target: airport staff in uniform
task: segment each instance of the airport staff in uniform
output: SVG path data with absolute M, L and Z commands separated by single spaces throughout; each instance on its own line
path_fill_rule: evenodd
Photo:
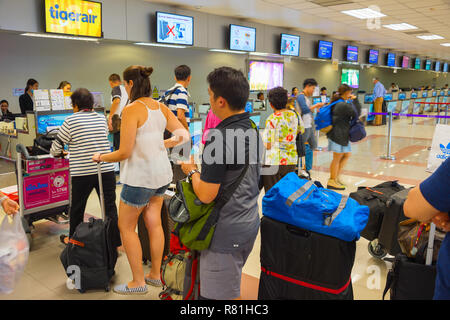
M 382 107 L 384 99 L 385 93 L 386 95 L 386 90 L 382 83 L 380 82 L 378 78 L 374 78 L 373 80 L 374 86 L 375 84 L 373 96 L 374 104 L 374 112 L 377 113 L 381 113 L 382 111 Z M 382 124 L 382 117 L 381 115 L 377 115 L 375 116 L 374 125 L 378 126 Z

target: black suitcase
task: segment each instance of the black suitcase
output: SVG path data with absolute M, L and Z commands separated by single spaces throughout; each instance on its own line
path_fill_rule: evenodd
M 433 263 L 435 250 L 435 236 L 436 232 L 434 223 L 432 225 L 429 236 L 427 247 L 422 255 L 426 255 L 426 259 L 425 263 L 419 259 L 415 259 L 409 258 L 402 253 L 396 256 L 391 269 L 388 273 L 387 277 L 386 286 L 383 293 L 383 301 L 387 292 L 390 291 L 390 300 L 432 300 L 434 295 L 436 276 L 436 267 Z
M 265 217 L 261 221 L 261 250 L 260 254 L 261 266 L 261 275 L 259 285 L 258 300 L 353 300 L 353 293 L 351 278 L 351 273 L 355 259 L 356 241 L 348 242 L 306 230 Z
M 79 223 L 72 237 L 61 254 L 60 259 L 68 276 L 74 280 L 75 287 L 83 294 L 86 290 L 99 289 L 110 290 L 110 280 L 115 273 L 114 269 L 118 258 L 117 247 L 117 223 L 106 217 L 105 212 L 103 188 L 101 174 L 101 167 L 99 163 L 98 169 L 100 196 L 102 219 L 98 219 L 90 218 L 88 222 Z M 75 276 L 79 275 L 80 279 L 73 279 L 73 266 L 79 267 L 79 273 L 75 272 Z
M 358 187 L 357 191 L 350 194 L 350 197 L 357 201 L 361 205 L 365 205 L 369 207 L 370 213 L 368 221 L 366 226 L 361 233 L 362 237 L 370 241 L 378 238 L 382 223 L 384 214 L 387 208 L 386 204 L 392 195 L 405 189 L 405 188 L 396 181 L 388 181 L 371 188 L 367 187 Z
M 168 211 L 168 203 L 172 197 L 165 195 L 161 211 L 161 218 L 165 241 L 163 256 L 163 259 L 169 253 L 170 245 L 171 231 L 173 230 L 175 223 L 169 216 Z M 142 255 L 143 263 L 146 264 L 151 261 L 150 246 L 150 242 L 148 233 L 147 229 L 145 225 L 143 214 L 140 214 L 138 221 L 138 234 L 142 249 Z
M 398 240 L 398 229 L 399 223 L 407 219 L 404 215 L 403 209 L 403 205 L 411 189 L 406 189 L 401 191 L 400 191 L 391 196 L 387 203 L 387 208 L 385 213 L 383 217 L 378 238 L 379 243 L 389 254 L 394 256 L 401 253 L 401 249 Z

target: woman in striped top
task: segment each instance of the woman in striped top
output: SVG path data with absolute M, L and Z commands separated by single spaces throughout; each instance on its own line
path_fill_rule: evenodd
M 89 196 L 94 187 L 99 195 L 99 188 L 97 170 L 97 164 L 92 162 L 92 158 L 95 153 L 105 153 L 110 152 L 111 148 L 108 139 L 108 128 L 105 116 L 97 113 L 93 111 L 94 100 L 93 95 L 86 89 L 82 88 L 75 91 L 71 97 L 74 114 L 66 118 L 58 133 L 57 138 L 53 143 L 50 151 L 53 156 L 57 156 L 64 152 L 64 145 L 68 145 L 70 154 L 71 192 L 70 223 L 70 230 L 69 237 L 72 237 L 77 226 L 83 221 L 86 204 Z M 102 177 L 105 200 L 105 207 L 106 215 L 112 220 L 116 230 L 114 240 L 117 246 L 120 246 L 120 236 L 117 224 L 116 189 L 116 183 L 114 171 L 114 164 L 105 162 L 102 166 Z M 61 241 L 67 244 L 69 238 L 61 235 Z

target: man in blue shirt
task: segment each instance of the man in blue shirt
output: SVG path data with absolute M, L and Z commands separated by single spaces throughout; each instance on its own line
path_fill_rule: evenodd
M 385 93 L 386 95 L 386 90 L 382 83 L 380 82 L 378 78 L 374 78 L 373 80 L 374 86 L 375 84 L 373 96 L 374 104 L 374 112 L 377 113 L 381 113 L 382 111 L 382 107 L 384 99 Z M 377 126 L 381 125 L 382 123 L 382 117 L 381 115 L 377 115 L 376 114 L 375 119 L 373 124 Z
M 420 221 L 427 222 L 432 221 L 439 228 L 447 233 L 440 248 L 437 264 L 437 272 L 434 297 L 435 300 L 450 300 L 450 233 L 450 219 L 449 215 L 450 209 L 450 158 L 447 158 L 435 172 L 418 186 L 411 190 L 404 205 L 404 212 L 406 216 Z

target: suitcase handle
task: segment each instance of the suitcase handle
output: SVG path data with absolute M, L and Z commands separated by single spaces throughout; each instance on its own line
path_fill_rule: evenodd
M 309 238 L 311 234 L 310 231 L 297 228 L 293 226 L 287 225 L 286 226 L 287 231 L 291 233 L 302 237 Z
M 101 164 L 99 161 L 97 164 L 98 175 L 99 191 L 101 208 L 102 218 L 104 222 L 106 218 L 105 209 L 105 204 L 103 186 L 102 175 L 102 171 Z

